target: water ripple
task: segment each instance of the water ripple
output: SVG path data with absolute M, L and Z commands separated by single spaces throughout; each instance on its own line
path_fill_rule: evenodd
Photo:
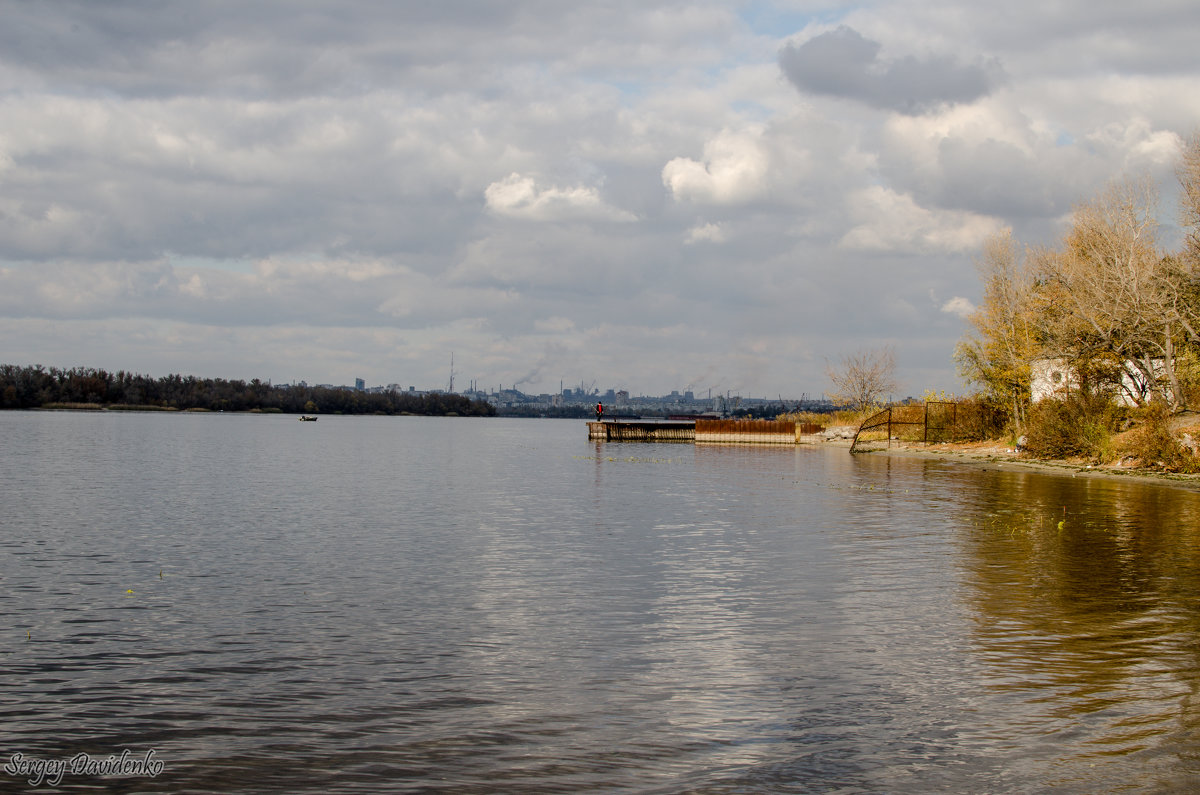
M 677 792 L 1178 791 L 1196 779 L 1200 649 L 1200 503 L 1188 492 L 811 449 L 592 444 L 576 423 L 327 417 L 314 429 L 271 417 L 0 414 L 0 481 L 9 484 L 0 532 L 0 613 L 8 619 L 0 661 L 0 744 L 43 759 L 153 750 L 166 767 L 159 780 L 71 778 L 65 786 L 125 792 Z

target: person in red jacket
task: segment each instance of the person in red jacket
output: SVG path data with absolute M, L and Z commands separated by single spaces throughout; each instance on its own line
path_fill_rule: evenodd
M 597 421 L 602 421 L 603 415 L 603 407 L 602 402 L 598 402 L 596 406 L 596 417 Z

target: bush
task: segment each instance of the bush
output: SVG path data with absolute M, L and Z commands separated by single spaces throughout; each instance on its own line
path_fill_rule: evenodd
M 1106 463 L 1115 459 L 1116 453 L 1111 438 L 1123 413 L 1106 395 L 1071 394 L 1066 400 L 1047 399 L 1032 405 L 1028 415 L 1025 447 L 1034 457 L 1051 459 L 1084 458 L 1094 463 Z
M 955 438 L 962 441 L 980 441 L 999 438 L 1004 435 L 1009 419 L 1008 411 L 992 399 L 982 396 L 962 399 L 957 403 L 955 422 Z
M 1160 467 L 1166 471 L 1177 472 L 1200 472 L 1200 459 L 1181 444 L 1171 429 L 1169 409 L 1163 402 L 1156 400 L 1137 411 L 1138 425 L 1130 435 L 1128 453 L 1138 459 L 1143 467 Z
M 920 404 L 911 404 L 907 405 L 891 405 L 891 415 L 892 423 L 891 432 L 893 438 L 907 442 L 919 442 L 925 438 L 924 417 L 925 407 Z M 870 412 L 862 415 L 858 422 L 859 426 L 877 412 Z M 879 438 L 886 438 L 887 426 L 883 426 L 879 429 L 882 434 Z M 874 434 L 863 434 L 863 439 L 873 438 Z
M 1187 348 L 1176 359 L 1176 372 L 1181 384 L 1185 404 L 1192 407 L 1200 406 L 1200 358 L 1192 348 Z
M 858 426 L 867 415 L 845 410 L 827 412 L 803 411 L 786 412 L 776 415 L 776 420 L 796 422 L 798 424 L 813 424 L 828 427 L 843 425 Z

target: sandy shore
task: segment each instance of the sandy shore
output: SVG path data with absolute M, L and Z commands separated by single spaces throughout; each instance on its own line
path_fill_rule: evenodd
M 993 442 L 975 443 L 936 443 L 927 445 L 893 441 L 889 450 L 885 442 L 874 442 L 866 455 L 885 455 L 943 460 L 975 466 L 1020 469 L 1072 476 L 1141 481 L 1196 491 L 1200 491 L 1200 475 L 1177 474 L 1157 470 L 1116 465 L 1095 466 L 1082 461 L 1034 459 Z

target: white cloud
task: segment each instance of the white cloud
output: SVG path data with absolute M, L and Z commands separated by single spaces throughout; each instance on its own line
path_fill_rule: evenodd
M 708 0 L 685 3 L 382 4 L 361 0 L 259 3 L 196 3 L 187 16 L 104 3 L 82 16 L 63 3 L 9 4 L 0 34 L 0 327 L 9 359 L 234 376 L 443 384 L 450 349 L 464 377 L 508 385 L 543 361 L 546 379 L 669 392 L 711 368 L 702 385 L 788 394 L 820 391 L 822 355 L 886 339 L 922 358 L 906 361 L 935 387 L 953 388 L 953 315 L 968 305 L 928 296 L 973 296 L 979 285 L 970 263 L 985 235 L 1008 225 L 1023 244 L 1053 244 L 1063 215 L 1115 177 L 1150 172 L 1170 201 L 1179 142 L 1200 120 L 1199 70 L 1188 46 L 1200 25 L 1200 5 L 1162 0 L 1146 8 L 1075 1 L 997 5 L 901 0 L 829 5 L 812 17 L 779 0 L 748 7 Z M 1160 221 L 1174 224 L 1174 208 L 1164 201 Z M 568 351 L 547 355 L 548 336 Z
M 541 188 L 537 186 L 534 179 L 514 172 L 504 179 L 492 183 L 484 191 L 487 208 L 496 214 L 517 219 L 536 221 L 578 221 L 583 220 L 629 222 L 637 220 L 633 214 L 606 204 L 595 188 L 585 187 L 561 188 L 556 186 Z
M 966 318 L 976 311 L 976 306 L 969 299 L 959 296 L 955 296 L 944 303 L 941 307 L 942 312 L 955 315 L 962 318 Z
M 1108 153 L 1123 153 L 1124 161 L 1123 166 L 1131 170 L 1172 167 L 1178 160 L 1183 148 L 1183 140 L 1180 135 L 1172 131 L 1155 128 L 1147 118 L 1136 115 L 1128 119 L 1110 122 L 1088 134 L 1084 139 L 1092 146 Z
M 1006 218 L 1019 229 L 1042 223 L 1036 234 L 1046 234 L 1045 221 L 1060 217 L 1111 179 L 1149 175 L 1168 188 L 1174 184 L 1174 167 L 1182 142 L 1179 131 L 1162 126 L 1169 121 L 1163 114 L 1152 121 L 1144 98 L 1157 94 L 1153 81 L 1139 81 L 1140 89 L 1119 100 L 1119 92 L 1108 92 L 1109 81 L 1090 80 L 1063 86 L 1035 83 L 1022 92 L 1011 87 L 976 103 L 921 116 L 892 115 L 883 122 L 877 167 L 891 188 L 912 194 L 921 204 Z M 1108 104 L 1107 110 L 1098 110 L 1096 103 Z
M 912 197 L 881 186 L 873 186 L 848 196 L 849 212 L 856 225 L 841 238 L 840 246 L 847 249 L 867 252 L 950 253 L 964 253 L 978 249 L 986 238 L 1000 231 L 1004 227 L 999 220 L 962 211 L 932 210 L 919 206 Z
M 574 321 L 564 317 L 556 316 L 541 320 L 535 321 L 534 327 L 537 331 L 542 332 L 556 334 L 565 334 L 574 331 L 576 327 Z
M 662 168 L 662 181 L 677 201 L 689 201 L 701 204 L 727 205 L 743 202 L 760 196 L 766 189 L 769 159 L 761 140 L 761 130 L 734 132 L 726 130 L 705 144 L 703 161 L 680 157 L 671 160 Z
M 727 241 L 727 235 L 721 224 L 717 223 L 700 224 L 688 230 L 686 237 L 684 242 L 689 245 L 703 242 L 720 243 Z

